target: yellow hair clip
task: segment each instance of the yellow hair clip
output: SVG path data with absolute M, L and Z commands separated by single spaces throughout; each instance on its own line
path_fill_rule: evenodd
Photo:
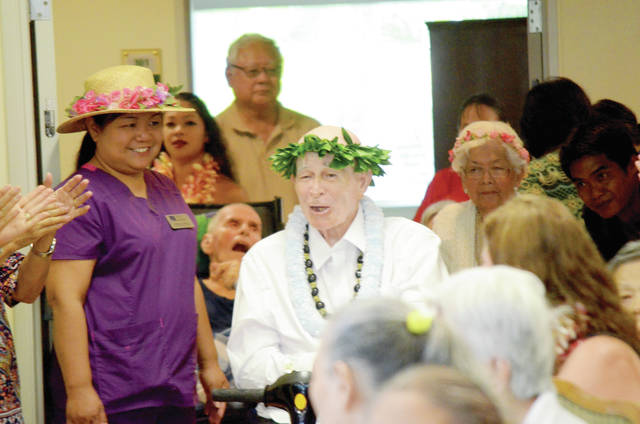
M 420 335 L 426 333 L 432 327 L 433 317 L 425 314 L 421 311 L 416 309 L 410 312 L 407 316 L 406 321 L 406 326 L 409 332 L 415 335 Z

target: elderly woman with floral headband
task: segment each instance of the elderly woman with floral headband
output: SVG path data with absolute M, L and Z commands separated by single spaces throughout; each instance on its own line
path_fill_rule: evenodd
M 461 177 L 465 192 L 471 197 L 468 201 L 447 206 L 434 219 L 433 230 L 442 240 L 442 254 L 449 271 L 453 273 L 462 269 L 479 265 L 483 242 L 480 226 L 485 216 L 514 196 L 517 188 L 526 172 L 529 155 L 517 133 L 507 123 L 496 121 L 477 121 L 466 126 L 460 133 L 449 156 L 453 168 Z
M 134 66 L 115 66 L 95 73 L 85 81 L 85 95 L 74 100 L 69 110 L 69 118 L 57 128 L 60 133 L 86 131 L 79 155 L 76 174 L 88 178 L 93 197 L 89 200 L 90 210 L 58 231 L 58 240 L 47 283 L 47 293 L 54 315 L 54 343 L 65 390 L 51 391 L 58 398 L 66 391 L 66 402 L 60 398 L 56 410 L 66 411 L 54 417 L 54 423 L 195 423 L 196 369 L 206 391 L 226 385 L 226 380 L 218 365 L 216 352 L 201 289 L 194 281 L 196 246 L 195 219 L 171 179 L 148 169 L 162 145 L 163 112 L 192 110 L 178 107 L 167 85 L 155 83 L 150 69 Z M 220 420 L 220 414 L 211 415 L 211 422 Z
M 380 166 L 388 163 L 389 152 L 378 148 L 360 145 L 355 135 L 337 127 L 321 126 L 304 135 L 297 144 L 291 144 L 272 157 L 273 168 L 288 178 L 292 178 L 300 204 L 290 216 L 285 229 L 255 244 L 243 258 L 236 295 L 228 352 L 236 384 L 244 388 L 257 388 L 273 382 L 277 377 L 291 370 L 311 370 L 326 317 L 355 299 L 380 296 L 400 297 L 409 302 L 421 302 L 428 287 L 438 284 L 447 273 L 439 253 L 439 239 L 426 227 L 403 218 L 385 218 L 380 210 L 364 193 L 371 182 L 372 176 L 384 174 Z M 259 413 L 278 422 L 288 422 L 288 417 L 280 411 L 259 409 Z

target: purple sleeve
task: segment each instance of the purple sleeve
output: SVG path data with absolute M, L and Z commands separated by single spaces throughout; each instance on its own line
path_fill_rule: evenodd
M 56 236 L 57 244 L 52 259 L 55 260 L 82 260 L 95 259 L 100 256 L 100 252 L 103 242 L 105 231 L 100 214 L 100 205 L 97 205 L 93 198 L 88 201 L 91 207 L 88 213 L 75 219 L 58 230 Z

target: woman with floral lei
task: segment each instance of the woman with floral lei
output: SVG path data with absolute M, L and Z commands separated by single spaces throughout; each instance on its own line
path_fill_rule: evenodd
M 194 109 L 194 112 L 165 112 L 164 117 L 163 139 L 164 138 L 163 150 L 154 162 L 153 169 L 158 172 L 171 178 L 180 189 L 185 201 L 190 204 L 221 204 L 246 202 L 248 197 L 244 189 L 234 182 L 230 165 L 218 126 L 203 101 L 192 93 L 182 92 L 175 96 L 181 107 Z
M 192 112 L 177 105 L 167 86 L 155 83 L 150 69 L 134 66 L 116 66 L 97 72 L 85 81 L 85 95 L 75 100 L 69 110 L 69 118 L 57 128 L 60 133 L 87 131 L 79 156 L 76 174 L 91 179 L 88 187 L 93 193 L 89 212 L 58 231 L 58 241 L 47 283 L 47 292 L 54 316 L 54 342 L 67 400 L 56 406 L 63 414 L 54 417 L 54 422 L 79 423 L 195 423 L 195 416 L 196 358 L 200 380 L 206 390 L 227 385 L 217 362 L 217 356 L 200 286 L 194 285 L 196 242 L 194 218 L 171 179 L 147 169 L 160 150 L 162 135 L 163 111 Z M 210 415 L 210 422 L 220 421 L 221 408 Z
M 490 213 L 485 222 L 486 247 L 483 257 L 484 264 L 504 264 L 530 271 L 537 275 L 544 284 L 549 302 L 555 306 L 564 305 L 569 312 L 561 321 L 556 341 L 556 377 L 571 382 L 592 395 L 606 399 L 631 401 L 640 405 L 640 342 L 632 316 L 624 311 L 616 286 L 599 252 L 583 226 L 560 201 L 544 196 L 523 194 Z
M 529 156 L 516 132 L 506 123 L 498 121 L 478 121 L 468 125 L 461 130 L 452 150 L 448 151 L 453 170 L 460 175 L 465 192 L 469 195 L 470 200 L 445 207 L 436 217 L 433 222 L 433 230 L 442 240 L 442 253 L 449 272 L 453 273 L 462 269 L 479 265 L 482 242 L 482 234 L 479 230 L 482 221 L 486 215 L 513 197 L 519 184 L 526 172 Z
M 414 303 L 421 302 L 430 286 L 437 285 L 447 273 L 439 254 L 439 240 L 428 228 L 404 218 L 384 218 L 379 208 L 364 194 L 374 175 L 383 175 L 382 165 L 388 164 L 389 151 L 361 145 L 354 134 L 338 127 L 322 126 L 310 131 L 295 144 L 291 144 L 271 157 L 273 169 L 287 178 L 293 178 L 296 192 L 300 203 L 290 215 L 285 229 L 255 244 L 243 258 L 237 289 L 228 354 L 236 383 L 240 388 L 260 387 L 273 382 L 279 376 L 291 370 L 310 371 L 326 317 L 355 298 L 364 298 L 382 295 L 402 298 Z M 279 422 L 289 422 L 285 411 L 259 409 L 260 415 Z

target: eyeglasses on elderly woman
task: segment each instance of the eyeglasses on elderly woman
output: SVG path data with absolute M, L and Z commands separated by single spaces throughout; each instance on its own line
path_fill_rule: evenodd
M 471 179 L 478 180 L 482 179 L 487 173 L 492 179 L 496 180 L 504 178 L 510 175 L 511 169 L 507 167 L 498 166 L 494 166 L 487 168 L 482 167 L 478 166 L 471 166 L 464 169 L 464 173 L 466 177 Z

